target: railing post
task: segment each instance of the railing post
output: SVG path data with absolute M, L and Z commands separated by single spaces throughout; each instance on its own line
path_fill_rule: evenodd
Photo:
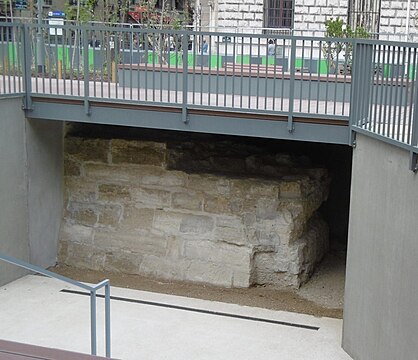
M 106 357 L 110 358 L 111 356 L 111 342 L 110 313 L 110 286 L 108 282 L 105 286 L 105 332 L 106 352 Z
M 369 121 L 370 94 L 374 75 L 372 67 L 373 61 L 373 45 L 353 40 L 353 53 L 352 76 L 351 84 L 350 107 L 350 127 L 349 144 L 355 145 L 355 133 L 354 135 L 356 125 L 362 127 Z
M 187 110 L 188 100 L 188 41 L 189 35 L 187 31 L 183 31 L 182 42 L 182 53 L 183 75 L 183 79 L 182 90 L 183 94 L 182 101 L 182 121 L 186 124 L 189 122 Z
M 97 352 L 97 347 L 96 326 L 96 290 L 91 290 L 90 293 L 90 315 L 91 325 L 90 323 L 91 331 L 91 354 L 96 356 Z
M 22 41 L 23 51 L 23 67 L 22 71 L 24 90 L 25 93 L 24 98 L 23 110 L 31 110 L 32 108 L 31 94 L 32 90 L 32 75 L 31 71 L 32 61 L 31 42 L 29 30 L 29 25 L 21 24 L 23 32 L 22 31 L 23 37 Z
M 86 115 L 90 115 L 89 95 L 89 43 L 87 34 L 87 30 L 84 26 L 83 28 L 82 26 L 81 31 L 83 47 L 83 57 L 84 89 L 84 103 L 85 113 Z
M 290 134 L 294 131 L 293 117 L 294 105 L 295 80 L 296 62 L 296 39 L 292 36 L 291 43 L 290 66 L 290 75 L 289 94 L 289 98 L 288 121 L 287 128 Z
M 415 91 L 413 107 L 413 111 L 411 135 L 411 141 L 410 146 L 411 144 L 410 159 L 410 170 L 414 172 L 418 172 L 418 152 L 417 154 L 418 148 L 418 108 L 417 110 L 418 102 L 418 82 L 416 79 L 415 84 Z

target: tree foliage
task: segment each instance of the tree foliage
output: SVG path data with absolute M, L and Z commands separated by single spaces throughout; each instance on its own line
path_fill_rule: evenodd
M 332 38 L 335 40 L 326 41 L 322 47 L 322 53 L 328 62 L 329 68 L 336 72 L 339 62 L 343 61 L 345 66 L 342 71 L 350 73 L 351 71 L 353 45 L 351 41 L 347 41 L 343 39 L 364 38 L 369 38 L 370 34 L 362 27 L 357 27 L 354 31 L 350 25 L 346 25 L 343 20 L 339 18 L 335 19 L 331 18 L 325 22 L 326 32 L 325 36 L 328 38 Z

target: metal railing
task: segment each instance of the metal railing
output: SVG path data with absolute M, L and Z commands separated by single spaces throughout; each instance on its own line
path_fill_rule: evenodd
M 111 338 L 110 315 L 110 285 L 109 280 L 104 280 L 95 285 L 87 285 L 85 284 L 55 273 L 13 257 L 0 253 L 0 260 L 30 271 L 36 273 L 59 280 L 74 286 L 84 289 L 90 293 L 90 322 L 91 344 L 91 354 L 96 356 L 97 352 L 96 313 L 97 291 L 104 288 L 105 292 L 104 299 L 105 297 L 105 349 L 106 357 L 111 358 Z
M 90 101 L 106 101 L 181 107 L 183 121 L 187 123 L 189 109 L 205 109 L 277 115 L 287 119 L 289 132 L 294 132 L 294 118 L 329 119 L 350 125 L 351 130 L 375 135 L 381 139 L 410 150 L 413 163 L 417 153 L 417 122 L 414 110 L 417 70 L 416 44 L 375 40 L 343 39 L 272 34 L 251 34 L 181 30 L 161 30 L 123 27 L 20 24 L 0 24 L 2 30 L 0 45 L 0 67 L 3 74 L 0 78 L 0 94 L 21 93 L 26 95 L 25 108 L 31 109 L 30 96 L 83 99 L 87 115 Z

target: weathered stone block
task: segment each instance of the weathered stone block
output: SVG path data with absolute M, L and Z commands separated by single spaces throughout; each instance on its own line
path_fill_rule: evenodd
M 180 227 L 180 232 L 185 233 L 204 234 L 209 233 L 213 230 L 214 224 L 214 220 L 212 217 L 200 215 L 187 215 L 189 216 L 184 216 L 181 222 Z
M 214 239 L 215 241 L 238 245 L 248 245 L 250 242 L 247 237 L 244 226 L 240 218 L 231 216 L 226 217 L 216 217 L 216 226 L 214 232 Z
M 95 247 L 99 247 L 108 251 L 113 251 L 111 252 L 119 251 L 120 249 L 143 255 L 150 254 L 158 256 L 165 256 L 167 249 L 167 241 L 166 237 L 147 232 L 133 235 L 127 234 L 119 234 L 116 238 L 114 233 L 110 232 L 96 231 L 94 237 L 94 243 Z
M 139 274 L 140 265 L 144 257 L 140 254 L 121 250 L 116 252 L 107 252 L 105 255 L 104 264 L 104 268 L 103 270 L 115 272 L 121 272 L 131 274 Z
M 251 250 L 244 246 L 239 246 L 223 243 L 217 243 L 210 241 L 190 241 L 185 243 L 185 256 L 190 259 L 200 259 L 200 260 L 223 264 L 227 267 L 233 266 L 234 268 L 249 272 L 249 266 L 250 262 Z
M 98 217 L 96 210 L 95 204 L 89 204 L 77 202 L 69 202 L 64 216 L 68 219 L 71 219 L 83 225 L 93 226 L 97 223 Z
M 59 257 L 59 261 L 69 266 L 73 266 L 79 268 L 95 270 L 103 270 L 105 259 L 105 252 L 103 249 L 99 248 L 89 245 L 72 242 L 66 242 L 62 241 L 60 246 Z
M 81 171 L 80 166 L 81 168 L 81 163 L 78 161 L 74 159 L 67 154 L 64 158 L 64 176 L 79 176 L 81 175 Z
M 166 147 L 164 143 L 160 143 L 145 141 L 132 141 L 116 139 L 111 141 L 111 148 L 112 164 L 118 164 L 123 163 L 136 164 L 153 165 L 161 167 L 165 167 L 166 163 Z
M 180 192 L 172 194 L 172 207 L 175 208 L 196 211 L 201 211 L 203 206 L 203 195 L 200 193 L 190 191 L 188 192 Z
M 124 231 L 135 231 L 142 230 L 151 229 L 153 225 L 154 214 L 155 210 L 152 208 L 143 208 L 129 207 L 125 207 L 124 210 L 123 216 L 120 222 L 120 229 Z
M 157 175 L 152 175 L 146 174 L 142 176 L 141 180 L 141 184 L 146 185 L 158 186 L 169 187 L 180 187 L 185 185 L 187 181 L 187 176 L 185 173 L 178 171 L 166 171 L 161 173 Z
M 64 152 L 69 155 L 80 160 L 85 161 L 108 163 L 109 144 L 109 140 L 97 139 L 87 139 L 83 138 L 67 137 L 64 144 Z
M 140 265 L 140 273 L 150 275 L 156 277 L 167 279 L 173 279 L 182 280 L 186 279 L 185 274 L 189 265 L 189 261 L 183 259 L 179 260 L 173 260 L 152 255 L 147 255 L 149 256 L 145 256 Z
M 230 192 L 230 180 L 223 178 L 213 176 L 209 175 L 198 175 L 192 174 L 188 176 L 188 181 L 187 188 L 198 191 L 202 191 L 208 194 L 219 196 L 227 196 Z
M 65 191 L 64 195 L 67 200 L 78 202 L 87 202 L 85 203 L 94 202 L 97 198 L 97 186 L 95 181 L 88 178 L 68 177 L 64 178 L 65 187 Z
M 161 208 L 170 207 L 171 203 L 171 193 L 168 191 L 159 189 L 144 187 L 140 187 L 136 188 L 131 189 L 133 199 L 136 204 L 142 206 L 148 207 Z
M 227 267 L 223 264 L 217 264 L 209 262 L 198 260 L 193 260 L 190 264 L 185 273 L 185 280 L 193 281 L 203 283 L 209 283 L 215 285 L 228 287 L 232 286 L 233 273 L 232 269 Z
M 98 218 L 98 224 L 101 225 L 108 226 L 113 228 L 117 228 L 122 214 L 122 210 L 121 206 L 117 205 L 104 205 L 100 206 L 97 206 Z
M 60 238 L 62 242 L 69 243 L 78 243 L 88 245 L 92 245 L 94 230 L 90 227 L 77 224 L 69 223 L 71 222 L 64 221 L 61 227 L 60 234 Z
M 126 200 L 130 200 L 131 196 L 130 195 L 129 187 L 124 185 L 108 184 L 100 184 L 98 187 L 98 196 L 99 200 L 116 201 L 118 202 Z
M 170 235 L 177 235 L 180 229 L 180 225 L 182 222 L 185 214 L 167 210 L 168 211 L 160 210 L 156 210 L 154 220 L 154 228 L 162 231 Z

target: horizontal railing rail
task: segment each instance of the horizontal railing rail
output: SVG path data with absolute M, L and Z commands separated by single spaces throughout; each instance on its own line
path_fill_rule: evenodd
M 110 312 L 110 284 L 109 280 L 104 280 L 95 285 L 88 285 L 74 280 L 50 271 L 16 258 L 0 253 L 0 260 L 30 271 L 36 273 L 59 280 L 71 285 L 84 289 L 90 293 L 90 312 L 91 352 L 92 356 L 97 354 L 97 334 L 96 315 L 97 291 L 104 288 L 105 294 L 105 349 L 106 357 L 111 358 L 111 335 Z
M 287 122 L 288 132 L 293 133 L 295 117 L 339 121 L 344 125 L 350 124 L 350 130 L 354 133 L 362 132 L 410 150 L 413 164 L 417 151 L 415 110 L 418 43 L 405 43 L 367 39 L 331 38 L 272 33 L 246 33 L 116 27 L 100 25 L 88 26 L 33 24 L 3 24 L 0 42 L 1 65 L 0 94 L 25 93 L 25 109 L 31 109 L 31 96 L 83 99 L 87 116 L 92 101 L 106 101 L 176 107 L 181 108 L 183 122 L 189 122 L 189 109 L 211 109 L 282 116 Z

